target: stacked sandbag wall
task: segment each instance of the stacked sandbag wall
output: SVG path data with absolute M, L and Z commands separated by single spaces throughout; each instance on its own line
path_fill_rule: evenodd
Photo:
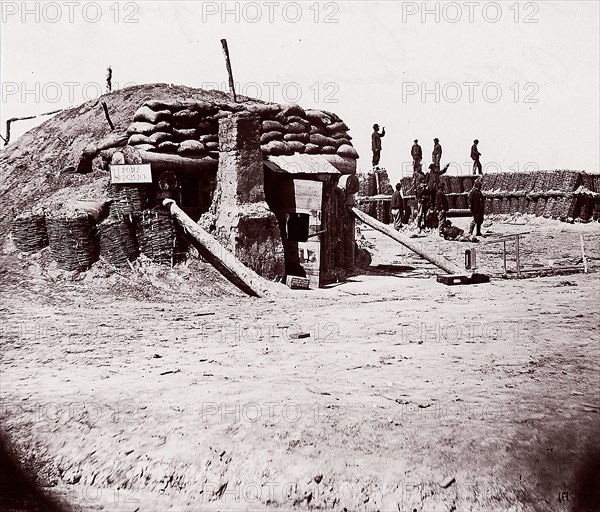
M 218 158 L 219 145 L 218 132 L 218 120 L 235 112 L 245 110 L 259 116 L 261 122 L 260 131 L 261 150 L 264 156 L 291 155 L 295 153 L 339 155 L 346 158 L 357 159 L 358 155 L 352 144 L 348 126 L 334 113 L 320 110 L 305 110 L 299 105 L 283 105 L 267 103 L 215 103 L 197 100 L 179 101 L 152 100 L 146 102 L 136 111 L 133 122 L 126 131 L 129 136 L 128 145 L 147 151 L 175 154 L 186 157 L 205 157 Z
M 442 176 L 439 181 L 445 183 L 450 210 L 461 211 L 468 210 L 468 195 L 476 180 L 480 178 L 485 202 L 485 215 L 524 213 L 563 220 L 579 219 L 584 222 L 592 220 L 600 220 L 600 175 L 577 171 L 563 170 L 546 171 L 495 173 L 485 174 L 481 177 L 471 176 Z M 375 196 L 374 175 L 357 173 L 360 180 L 360 194 L 357 201 L 361 210 L 383 222 L 387 218 L 378 204 L 385 199 Z M 412 177 L 403 177 L 401 182 L 405 203 L 412 212 L 416 211 L 416 199 Z

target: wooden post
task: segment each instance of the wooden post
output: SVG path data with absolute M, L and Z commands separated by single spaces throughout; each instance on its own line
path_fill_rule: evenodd
M 520 236 L 516 235 L 515 239 L 515 243 L 516 263 L 516 269 L 517 277 L 519 278 L 521 274 L 520 269 Z
M 504 273 L 505 275 L 507 271 L 506 262 L 506 242 L 504 239 L 503 244 L 503 265 Z
M 588 268 L 587 259 L 585 253 L 584 239 L 584 235 L 580 233 L 580 240 L 582 256 L 582 259 L 584 267 L 584 272 L 588 274 Z
M 102 105 L 106 119 L 112 131 L 113 129 L 114 131 L 114 125 L 110 118 L 107 105 L 103 100 Z
M 231 65 L 227 42 L 226 39 L 221 39 L 221 42 L 225 58 L 226 66 L 228 74 L 229 82 L 230 89 L 233 96 L 234 102 L 237 103 L 237 98 L 235 90 L 234 82 Z

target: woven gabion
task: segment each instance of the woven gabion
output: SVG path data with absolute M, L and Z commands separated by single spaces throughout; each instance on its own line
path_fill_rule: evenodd
M 11 230 L 13 241 L 17 249 L 23 252 L 34 252 L 40 250 L 48 245 L 48 237 L 46 225 L 46 219 L 44 213 L 32 212 L 23 213 L 13 217 L 11 224 Z
M 65 270 L 87 270 L 99 257 L 99 249 L 94 220 L 87 213 L 77 212 L 64 212 L 58 211 L 46 215 L 46 223 L 51 254 L 58 267 Z
M 98 234 L 100 246 L 100 255 L 108 262 L 116 266 L 124 266 L 137 258 L 139 251 L 135 230 L 135 226 L 130 217 L 109 217 L 98 225 Z

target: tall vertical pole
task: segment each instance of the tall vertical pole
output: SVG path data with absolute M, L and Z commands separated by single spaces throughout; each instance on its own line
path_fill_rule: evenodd
M 588 267 L 586 255 L 585 253 L 584 236 L 583 234 L 580 234 L 580 241 L 582 257 L 582 261 L 584 266 L 584 272 L 587 273 L 588 271 Z
M 226 66 L 228 74 L 229 82 L 229 86 L 235 103 L 237 103 L 237 98 L 234 85 L 234 81 L 232 71 L 229 54 L 228 47 L 226 39 L 221 39 L 221 42 L 225 58 Z

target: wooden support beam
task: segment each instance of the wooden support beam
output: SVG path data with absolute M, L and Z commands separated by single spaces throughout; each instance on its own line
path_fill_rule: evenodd
M 229 85 L 233 98 L 234 102 L 237 103 L 237 99 L 231 65 L 228 47 L 226 39 L 221 39 L 221 42 L 225 59 L 228 75 L 229 81 Z
M 363 212 L 354 206 L 351 210 L 356 217 L 363 222 L 398 242 L 409 249 L 444 271 L 449 274 L 465 274 L 464 270 L 457 265 L 451 262 L 445 258 L 430 254 L 412 242 L 411 239 Z
M 114 125 L 111 119 L 109 114 L 108 109 L 106 102 L 105 103 L 103 100 L 102 105 L 106 119 L 112 131 L 113 130 L 115 129 Z
M 263 297 L 270 295 L 267 281 L 243 264 L 215 238 L 203 229 L 178 207 L 173 199 L 165 199 L 162 204 L 169 208 L 172 216 L 182 227 L 202 256 L 222 274 L 235 285 L 250 296 Z
M 195 171 L 216 170 L 218 165 L 218 160 L 214 158 L 210 157 L 195 158 L 185 157 L 173 154 L 151 152 L 143 150 L 138 150 L 143 162 L 152 164 L 153 168 L 160 169 L 165 168 L 165 170 L 191 170 Z

